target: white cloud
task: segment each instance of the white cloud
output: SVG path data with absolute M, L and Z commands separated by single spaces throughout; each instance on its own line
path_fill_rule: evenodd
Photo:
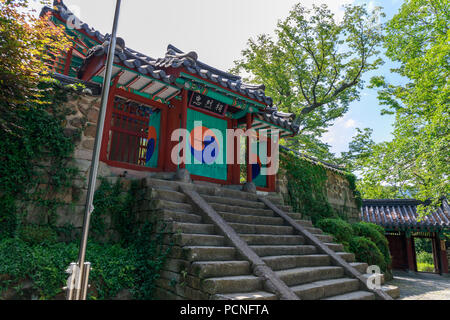
M 355 129 L 359 124 L 357 121 L 349 117 L 349 115 L 345 115 L 345 116 L 336 120 L 335 122 L 322 137 L 322 141 L 331 145 L 331 151 L 338 155 L 339 153 L 348 149 L 348 145 L 351 141 L 356 132 Z

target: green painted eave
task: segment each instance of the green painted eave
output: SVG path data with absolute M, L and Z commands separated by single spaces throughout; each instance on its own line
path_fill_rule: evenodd
M 219 86 L 210 83 L 210 82 L 203 80 L 191 75 L 182 72 L 181 71 L 180 76 L 177 80 L 177 83 L 179 83 L 183 85 L 186 81 L 186 79 L 194 82 L 199 83 L 209 88 L 213 89 L 217 92 L 220 93 L 226 97 L 231 95 L 233 98 L 227 97 L 230 99 L 235 99 L 238 101 L 244 101 L 249 104 L 260 109 L 265 109 L 267 106 L 263 104 L 242 96 L 231 91 L 224 89 Z

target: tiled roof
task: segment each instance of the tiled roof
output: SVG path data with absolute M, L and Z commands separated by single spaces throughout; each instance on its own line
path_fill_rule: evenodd
M 176 80 L 174 76 L 168 74 L 164 69 L 171 68 L 178 68 L 183 67 L 189 72 L 209 81 L 216 83 L 229 90 L 248 97 L 268 106 L 265 110 L 260 110 L 256 115 L 255 119 L 271 123 L 294 134 L 298 133 L 299 127 L 293 123 L 294 118 L 292 114 L 287 114 L 278 111 L 276 107 L 272 107 L 273 99 L 265 95 L 265 85 L 244 84 L 239 76 L 233 75 L 210 66 L 198 60 L 198 55 L 194 52 L 184 53 L 173 45 L 168 46 L 166 54 L 164 58 L 156 59 L 127 47 L 123 39 L 118 37 L 114 63 L 119 63 L 142 74 L 161 81 L 172 86 Z M 92 58 L 106 54 L 108 49 L 110 34 L 105 35 L 91 27 L 86 23 L 78 20 L 70 10 L 66 6 L 62 0 L 54 0 L 53 8 L 44 7 L 41 12 L 41 16 L 50 12 L 58 16 L 66 23 L 70 19 L 77 19 L 77 26 L 98 42 L 98 45 L 93 47 L 89 50 L 85 60 L 79 70 L 78 75 L 81 79 L 85 71 L 87 66 Z M 142 80 L 133 86 L 141 84 Z M 152 90 L 152 87 L 146 90 Z M 169 94 L 170 90 L 165 93 Z
M 162 67 L 166 68 L 170 67 L 175 68 L 184 67 L 189 72 L 216 83 L 232 91 L 239 93 L 266 104 L 270 106 L 273 104 L 273 100 L 265 95 L 265 85 L 254 85 L 242 83 L 241 77 L 230 74 L 210 66 L 198 60 L 198 55 L 194 52 L 184 53 L 172 45 L 169 44 L 165 57 L 156 60 L 155 65 L 157 67 Z
M 295 118 L 295 114 L 276 111 L 276 108 L 270 108 L 272 109 L 267 109 L 256 114 L 256 118 L 257 118 L 263 121 L 268 122 L 287 130 L 296 135 L 299 131 L 300 127 L 293 122 Z
M 117 43 L 115 53 L 114 63 L 120 63 L 129 68 L 134 69 L 144 75 L 148 75 L 156 79 L 161 80 L 167 83 L 172 84 L 175 80 L 174 76 L 169 75 L 163 70 L 154 66 L 153 59 L 142 55 L 126 47 L 123 39 L 117 37 Z M 106 55 L 109 47 L 109 40 L 100 45 L 96 46 L 90 49 L 84 62 L 79 71 L 78 77 L 79 75 L 80 79 L 83 75 L 86 67 L 92 58 L 99 56 Z
M 417 206 L 423 202 L 412 199 L 380 199 L 378 200 L 363 200 L 360 216 L 362 221 L 374 223 L 382 226 L 388 229 L 406 230 L 407 229 L 450 229 L 450 217 L 449 206 L 446 199 L 442 200 L 442 205 L 434 211 L 420 220 L 417 210 Z

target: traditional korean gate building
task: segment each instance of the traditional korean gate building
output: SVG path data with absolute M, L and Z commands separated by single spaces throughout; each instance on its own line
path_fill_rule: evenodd
M 196 52 L 184 53 L 172 45 L 168 46 L 165 57 L 156 59 L 140 53 L 125 46 L 125 40 L 118 38 L 113 67 L 112 85 L 108 102 L 100 160 L 110 166 L 127 169 L 154 172 L 174 172 L 178 167 L 188 169 L 193 180 L 209 181 L 223 185 L 241 185 L 241 167 L 237 158 L 239 137 L 233 137 L 234 141 L 228 141 L 226 129 L 255 129 L 256 138 L 246 150 L 246 159 L 257 159 L 256 163 L 246 166 L 247 181 L 255 183 L 258 189 L 265 191 L 275 191 L 275 174 L 263 175 L 261 169 L 267 165 L 271 142 L 278 151 L 278 140 L 271 136 L 269 129 L 278 130 L 280 138 L 296 135 L 299 127 L 293 124 L 293 115 L 276 111 L 271 98 L 266 96 L 264 85 L 244 84 L 240 77 L 224 72 L 199 61 Z M 74 37 L 73 45 L 68 52 L 62 53 L 51 61 L 55 73 L 79 79 L 88 84 L 102 84 L 104 77 L 109 38 L 82 22 L 78 21 L 61 1 L 55 1 L 55 8 L 44 8 L 41 15 L 48 15 L 52 24 L 65 26 L 68 34 Z M 172 133 L 178 129 L 187 129 L 186 148 L 188 155 L 180 154 L 191 159 L 191 163 L 174 163 L 172 153 L 180 141 L 171 141 Z M 214 145 L 213 158 L 207 161 L 204 153 L 209 145 Z M 226 161 L 230 148 L 234 148 L 234 160 L 232 164 Z M 203 136 L 204 141 L 196 141 L 198 135 Z
M 363 200 L 360 217 L 362 221 L 373 223 L 381 226 L 385 229 L 387 238 L 389 242 L 389 247 L 392 258 L 392 268 L 417 272 L 417 268 L 414 238 L 426 238 L 431 239 L 432 243 L 435 272 L 441 274 L 449 274 L 449 269 L 447 251 L 450 247 L 446 243 L 444 235 L 445 232 L 450 232 L 450 208 L 446 199 L 442 200 L 442 205 L 434 211 L 420 220 L 417 210 L 417 206 L 422 202 L 412 199 L 382 199 L 378 200 Z

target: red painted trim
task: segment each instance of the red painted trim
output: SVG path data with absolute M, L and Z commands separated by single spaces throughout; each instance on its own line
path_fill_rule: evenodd
M 448 257 L 447 256 L 445 240 L 442 240 L 438 238 L 440 246 L 441 264 L 441 273 L 445 274 L 449 273 Z
M 166 160 L 166 149 L 169 148 L 169 144 L 167 143 L 168 129 L 168 108 L 164 108 L 161 110 L 160 127 L 160 140 L 158 164 L 158 168 L 164 171 L 166 168 L 165 164 Z
M 111 166 L 119 168 L 134 170 L 139 171 L 159 172 L 163 171 L 159 168 L 153 168 L 137 165 L 124 162 L 115 161 L 109 160 L 100 160 L 103 162 Z
M 108 156 L 107 156 L 110 133 L 112 115 L 114 107 L 114 100 L 117 89 L 117 84 L 120 77 L 113 78 L 113 84 L 111 87 L 108 99 L 104 125 L 103 132 L 101 149 L 100 156 L 100 161 L 107 161 Z
M 250 157 L 250 137 L 247 137 L 247 149 L 246 153 L 247 173 L 247 182 L 252 182 L 252 168 L 250 164 L 249 165 Z M 251 129 L 253 120 L 252 117 L 253 116 L 249 113 L 247 113 L 246 116 L 246 128 L 247 130 Z
M 94 57 L 87 66 L 83 73 L 81 80 L 85 81 L 89 81 L 96 75 L 100 73 L 102 69 L 104 69 L 106 61 L 106 56 L 100 56 L 98 57 Z
M 144 104 L 148 106 L 155 107 L 161 109 L 167 108 L 167 105 L 155 100 L 149 99 L 125 90 L 119 87 L 116 91 L 116 95 L 121 97 L 124 98 L 128 99 Z
M 188 106 L 188 109 L 194 110 L 194 111 L 202 113 L 216 118 L 224 120 L 227 120 L 230 119 L 224 116 L 221 116 L 212 112 L 198 108 Z
M 64 71 L 64 75 L 69 75 L 71 63 L 72 63 L 73 52 L 74 48 L 72 46 L 68 51 L 67 53 L 65 65 Z
M 408 269 L 411 271 L 416 271 L 415 254 L 414 249 L 413 238 L 412 236 L 410 237 L 405 237 L 406 241 L 406 249 L 407 253 Z
M 188 91 L 184 89 L 183 88 L 182 95 L 182 99 L 181 118 L 181 128 L 183 129 L 187 129 L 187 119 L 188 99 Z M 181 168 L 185 168 L 185 161 L 181 161 L 183 162 L 178 166 Z M 185 157 L 184 153 L 181 157 Z

